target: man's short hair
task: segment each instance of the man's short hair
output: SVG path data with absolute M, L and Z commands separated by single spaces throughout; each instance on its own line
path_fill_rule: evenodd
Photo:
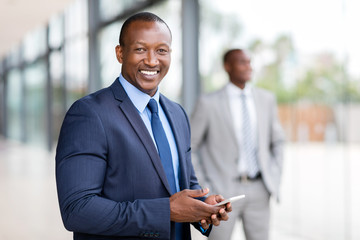
M 140 12 L 129 17 L 123 24 L 120 32 L 119 41 L 120 46 L 124 46 L 124 33 L 125 35 L 131 23 L 138 21 L 151 22 L 157 22 L 165 24 L 168 29 L 169 29 L 170 35 L 171 37 L 171 31 L 169 27 L 165 22 L 165 21 L 161 19 L 161 18 L 154 14 L 149 12 Z
M 229 59 L 232 54 L 233 53 L 238 51 L 243 52 L 243 50 L 238 48 L 234 49 L 231 49 L 225 52 L 224 56 L 223 57 L 223 63 L 225 64 Z

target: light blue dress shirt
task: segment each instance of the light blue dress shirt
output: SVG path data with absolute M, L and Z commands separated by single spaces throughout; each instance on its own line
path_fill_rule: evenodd
M 157 148 L 155 140 L 153 134 L 151 124 L 151 111 L 146 107 L 151 98 L 149 95 L 141 91 L 131 84 L 120 74 L 119 79 L 120 82 L 128 96 L 136 108 L 151 136 L 155 146 Z M 152 98 L 157 102 L 158 106 L 159 116 L 161 121 L 167 138 L 169 143 L 172 157 L 176 187 L 177 191 L 180 191 L 179 180 L 179 160 L 178 153 L 174 136 L 171 127 L 163 110 L 159 101 L 160 94 L 158 89 L 155 94 Z

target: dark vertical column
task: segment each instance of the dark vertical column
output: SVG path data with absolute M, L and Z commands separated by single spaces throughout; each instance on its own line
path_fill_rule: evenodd
M 48 150 L 50 151 L 52 150 L 53 140 L 53 120 L 54 122 L 53 115 L 53 90 L 52 79 L 50 71 L 50 56 L 51 50 L 49 44 L 49 25 L 47 25 L 46 32 L 46 44 L 47 46 L 45 58 L 46 70 L 46 145 Z
M 5 136 L 6 122 L 6 100 L 5 93 L 6 85 L 5 77 L 6 79 L 5 72 L 5 59 L 1 60 L 3 61 L 0 61 L 1 66 L 0 79 L 0 135 Z
M 93 92 L 101 88 L 100 68 L 98 44 L 98 40 L 97 35 L 99 27 L 100 16 L 99 15 L 99 0 L 88 0 L 88 26 L 89 33 L 88 37 L 89 45 L 88 43 L 89 51 L 89 84 L 88 91 Z
M 21 89 L 20 104 L 21 104 L 20 109 L 20 118 L 21 116 L 20 123 L 21 134 L 20 138 L 21 142 L 27 142 L 28 138 L 28 134 L 26 121 L 27 117 L 27 101 L 26 103 L 27 96 L 26 85 L 25 68 L 24 49 L 23 43 L 20 48 L 19 55 L 20 53 L 20 66 L 19 70 L 20 70 L 21 85 Z
M 183 75 L 182 103 L 185 109 L 189 113 L 191 113 L 197 98 L 200 92 L 199 60 L 199 49 L 198 45 L 199 35 L 199 5 L 198 0 L 182 0 L 182 53 Z
M 63 111 L 64 116 L 66 112 L 68 107 L 67 90 L 67 83 L 66 64 L 66 37 L 65 14 L 62 14 L 62 38 L 63 36 L 61 47 L 62 65 L 62 89 L 62 97 L 63 101 L 62 103 Z

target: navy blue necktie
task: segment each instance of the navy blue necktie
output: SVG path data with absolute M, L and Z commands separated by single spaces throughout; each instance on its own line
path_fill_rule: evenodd
M 150 99 L 148 106 L 152 114 L 151 117 L 151 124 L 153 133 L 158 150 L 159 155 L 162 162 L 165 173 L 166 173 L 167 179 L 171 189 L 171 194 L 173 194 L 177 192 L 176 188 L 174 172 L 171 153 L 170 147 L 164 130 L 158 114 L 158 107 L 157 103 L 154 99 Z
M 156 100 L 150 99 L 149 104 L 148 102 L 148 107 L 152 114 L 151 117 L 151 122 L 152 130 L 158 150 L 159 155 L 163 165 L 172 194 L 176 193 L 177 191 L 175 182 L 175 178 L 172 160 L 171 152 L 169 144 L 164 130 L 158 114 L 158 106 Z M 175 228 L 176 240 L 182 240 L 182 223 L 175 223 Z

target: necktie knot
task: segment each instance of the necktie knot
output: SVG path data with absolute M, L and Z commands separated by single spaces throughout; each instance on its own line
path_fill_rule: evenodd
M 240 95 L 241 99 L 244 100 L 246 99 L 246 95 L 243 91 Z
M 158 108 L 156 100 L 152 99 L 151 98 L 148 104 L 148 107 L 152 114 L 153 113 L 158 113 Z

